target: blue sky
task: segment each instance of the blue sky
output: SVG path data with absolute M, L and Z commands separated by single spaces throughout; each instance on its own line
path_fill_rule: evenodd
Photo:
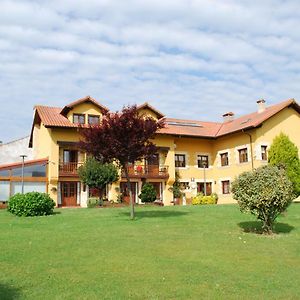
M 60 106 L 87 95 L 92 96 L 113 110 L 118 110 L 125 104 L 149 102 L 170 117 L 205 120 L 220 121 L 223 113 L 233 111 L 238 115 L 256 110 L 256 100 L 263 97 L 269 105 L 290 98 L 300 101 L 300 1 L 291 1 L 259 1 L 167 0 L 119 1 L 97 0 L 9 1 L 0 0 L 0 125 L 1 131 L 0 140 L 7 141 L 28 135 L 30 131 L 34 104 Z

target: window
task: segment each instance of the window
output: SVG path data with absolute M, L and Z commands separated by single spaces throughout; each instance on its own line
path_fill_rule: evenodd
M 208 156 L 206 155 L 198 155 L 198 168 L 208 168 L 209 164 Z
M 83 114 L 73 114 L 73 123 L 76 124 L 85 124 L 85 115 Z
M 24 166 L 24 177 L 46 177 L 46 165 L 44 164 L 42 165 L 38 165 Z M 21 177 L 22 175 L 22 167 L 17 167 L 19 168 L 13 168 L 12 171 L 12 176 L 15 177 Z
M 3 202 L 7 201 L 10 195 L 10 182 L 8 181 L 0 181 L 0 201 L 4 201 Z
M 202 193 L 205 194 L 204 186 L 204 182 L 198 182 L 197 185 L 197 191 L 198 193 Z M 211 195 L 212 191 L 212 183 L 210 182 L 206 182 L 206 195 Z
M 225 194 L 229 194 L 230 192 L 230 181 L 228 180 L 224 181 L 222 181 L 222 193 Z
M 239 162 L 242 163 L 248 162 L 248 152 L 247 148 L 243 148 L 243 149 L 238 150 L 239 154 Z
M 44 182 L 24 182 L 24 193 L 33 192 L 33 191 L 42 193 L 46 193 L 46 183 Z M 11 182 L 12 190 L 12 195 L 13 195 L 17 193 L 21 193 L 22 191 L 22 182 Z
M 88 115 L 88 124 L 93 125 L 98 125 L 100 123 L 100 119 L 99 116 L 92 115 Z
M 185 190 L 189 189 L 189 182 L 180 182 L 180 188 L 181 190 Z
M 261 147 L 261 158 L 263 161 L 267 161 L 267 146 L 263 145 Z
M 221 166 L 228 166 L 229 164 L 228 152 L 224 152 L 226 153 L 222 153 L 220 154 L 221 160 Z
M 183 154 L 175 154 L 175 167 L 186 167 L 186 162 L 185 155 Z

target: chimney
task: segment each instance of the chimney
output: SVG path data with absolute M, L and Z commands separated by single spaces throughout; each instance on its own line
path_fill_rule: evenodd
M 257 101 L 258 107 L 258 113 L 261 113 L 265 111 L 266 107 L 265 106 L 265 102 L 267 102 L 263 99 L 261 99 Z
M 223 122 L 228 122 L 233 120 L 234 118 L 234 113 L 232 112 L 228 112 L 224 114 L 223 115 Z

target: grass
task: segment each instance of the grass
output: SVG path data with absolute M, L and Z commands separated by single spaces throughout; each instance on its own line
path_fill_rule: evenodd
M 271 237 L 247 232 L 252 231 L 260 225 L 252 216 L 241 214 L 235 205 L 171 207 L 138 207 L 136 221 L 129 221 L 129 208 L 99 209 L 57 209 L 55 215 L 45 217 L 25 218 L 14 217 L 4 210 L 0 211 L 0 299 L 206 299 L 299 299 L 300 291 L 299 279 L 300 269 L 300 204 L 292 204 L 285 216 L 280 217 L 275 228 L 279 233 Z

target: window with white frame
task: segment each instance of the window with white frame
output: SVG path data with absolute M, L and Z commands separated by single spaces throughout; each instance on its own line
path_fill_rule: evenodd
M 198 155 L 197 158 L 198 168 L 208 168 L 209 166 L 209 156 L 207 155 Z
M 221 182 L 222 186 L 222 194 L 229 194 L 230 192 L 230 182 L 229 180 L 225 180 Z
M 267 146 L 265 145 L 261 145 L 261 160 L 266 161 L 268 160 L 267 151 Z
M 228 166 L 229 164 L 229 157 L 228 152 L 223 152 L 225 153 L 221 153 L 220 156 L 221 162 L 221 166 Z
M 186 167 L 186 158 L 185 154 L 175 154 L 175 167 Z
M 248 150 L 247 148 L 243 148 L 238 150 L 239 158 L 239 163 L 243 163 L 248 162 Z

